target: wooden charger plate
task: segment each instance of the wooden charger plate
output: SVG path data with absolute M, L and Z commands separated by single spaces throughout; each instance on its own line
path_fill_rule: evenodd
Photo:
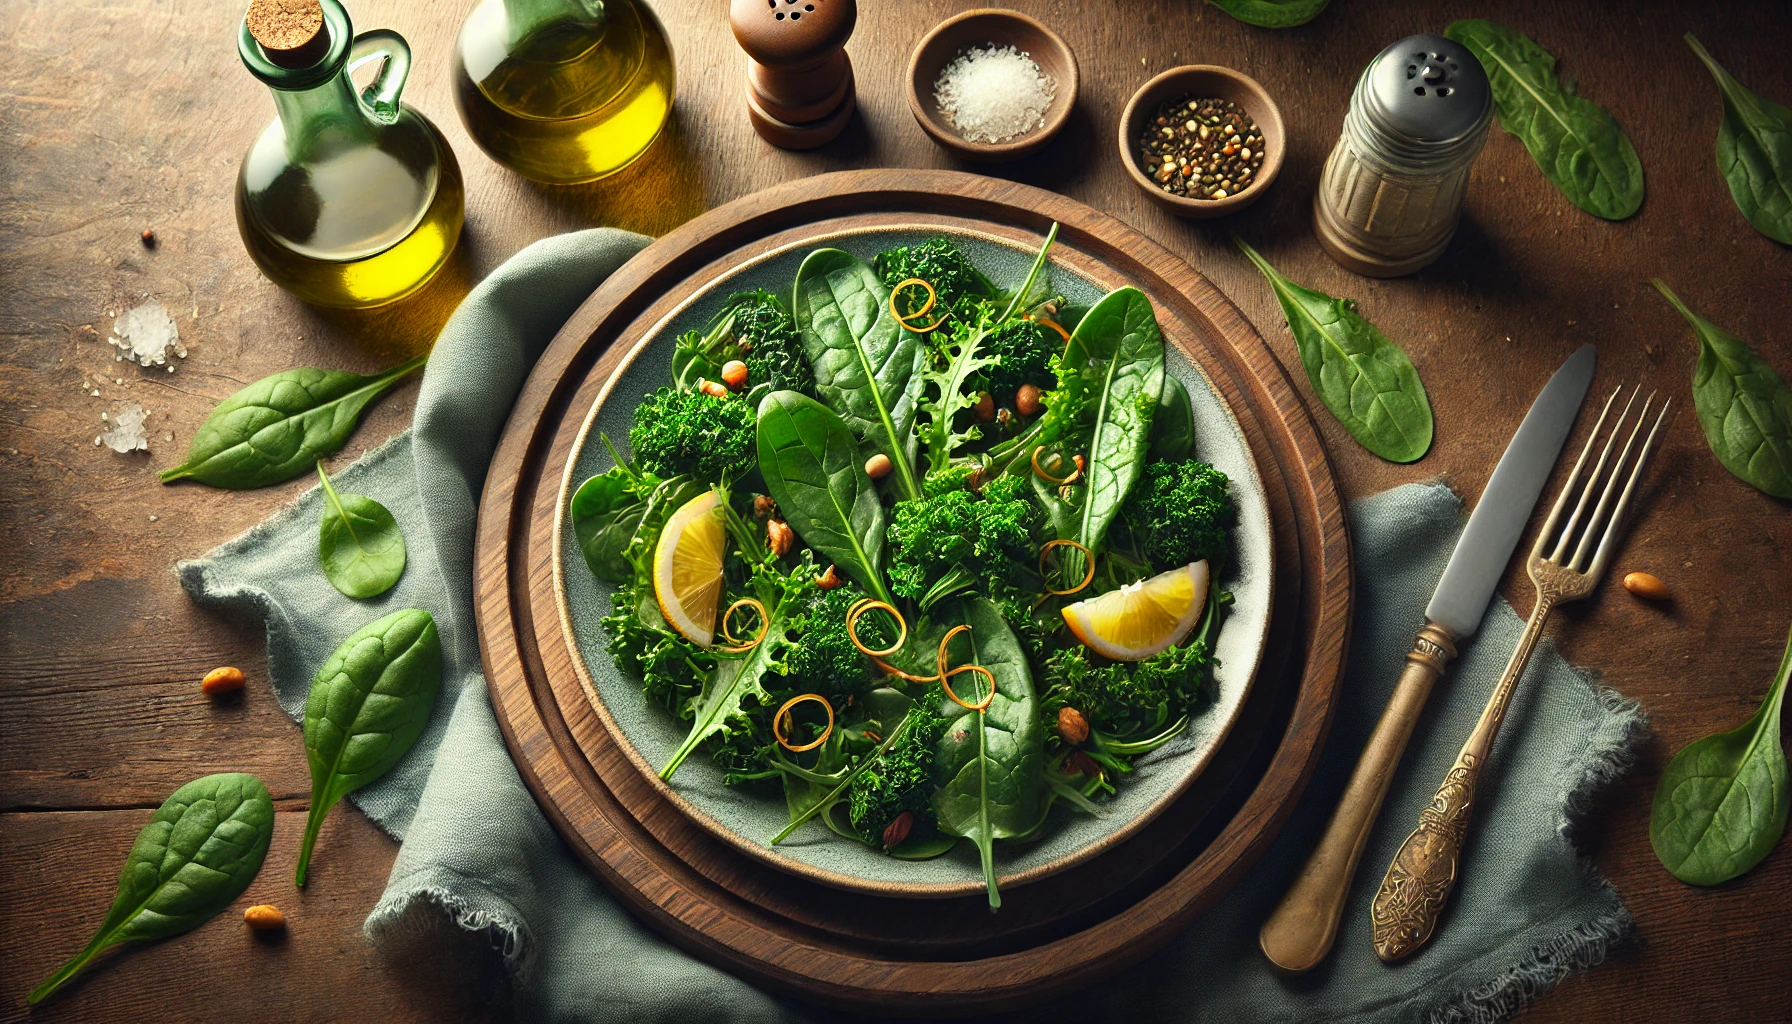
M 624 905 L 686 951 L 771 989 L 828 1005 L 881 1014 L 942 1016 L 996 1011 L 1035 1003 L 1109 975 L 1156 949 L 1223 895 L 1254 863 L 1294 806 L 1320 753 L 1343 666 L 1351 605 L 1349 548 L 1339 496 L 1314 425 L 1278 362 L 1236 307 L 1185 262 L 1116 221 L 1062 196 L 954 171 L 848 171 L 804 179 L 743 198 L 695 219 L 653 244 L 606 281 L 571 318 L 537 363 L 512 412 L 485 483 L 476 545 L 475 596 L 482 655 L 500 725 L 525 783 L 568 842 Z M 1103 268 L 1101 276 L 1133 283 L 1152 298 L 1166 338 L 1200 366 L 1235 414 L 1264 480 L 1275 540 L 1276 602 L 1264 662 L 1237 726 L 1200 778 L 1145 828 L 1084 864 L 1005 894 L 1002 912 L 991 915 L 980 896 L 933 900 L 840 892 L 747 858 L 694 823 L 641 775 L 586 693 L 557 610 L 552 567 L 560 482 L 585 414 L 626 351 L 693 290 L 752 256 L 817 235 L 899 222 L 1036 240 L 1054 220 L 1062 225 L 1057 251 Z

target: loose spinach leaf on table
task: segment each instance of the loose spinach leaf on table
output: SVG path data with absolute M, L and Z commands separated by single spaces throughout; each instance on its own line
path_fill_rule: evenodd
M 1212 4 L 1236 19 L 1254 26 L 1275 29 L 1292 27 L 1304 24 L 1313 19 L 1327 7 L 1329 0 L 1207 0 Z
M 1178 462 L 1187 459 L 1193 451 L 1194 427 L 1192 402 L 1186 386 L 1180 379 L 1166 372 L 1161 396 L 1152 421 L 1150 459 Z
M 1792 110 L 1761 97 L 1739 84 L 1689 32 L 1684 38 L 1713 76 L 1722 94 L 1724 117 L 1716 142 L 1717 166 L 1726 179 L 1737 207 L 1757 230 L 1780 243 L 1792 245 Z
M 980 713 L 943 699 L 940 708 L 949 725 L 936 745 L 933 772 L 936 787 L 935 808 L 941 832 L 970 839 L 979 850 L 991 908 L 1000 907 L 993 853 L 993 840 L 1027 835 L 1037 827 L 1045 807 L 1044 728 L 1032 679 L 1023 649 L 996 606 L 979 596 L 962 602 L 962 622 L 970 627 L 969 662 L 954 656 L 954 664 L 980 664 L 994 674 L 996 691 L 990 706 Z M 954 689 L 967 703 L 979 704 L 988 684 L 980 674 L 968 672 L 954 677 Z M 959 640 L 952 650 L 964 651 Z
M 1578 207 L 1603 219 L 1622 220 L 1636 213 L 1644 194 L 1643 170 L 1634 148 L 1611 113 L 1561 84 L 1554 70 L 1556 58 L 1520 32 L 1485 20 L 1469 19 L 1451 23 L 1444 35 L 1468 48 L 1482 62 L 1505 129 L 1520 139 L 1547 177 Z
M 1425 455 L 1433 439 L 1434 421 L 1426 392 L 1406 353 L 1358 313 L 1354 300 L 1337 298 L 1303 287 L 1284 277 L 1250 246 L 1235 237 L 1235 243 L 1269 281 L 1285 313 L 1310 382 L 1326 406 L 1360 443 L 1377 455 L 1392 462 L 1410 463 Z
M 213 774 L 180 786 L 153 814 L 129 851 L 111 909 L 90 943 L 27 996 L 34 1005 L 58 989 L 98 953 L 115 944 L 166 938 L 191 931 L 227 907 L 245 890 L 261 868 L 274 828 L 274 810 L 267 787 L 253 774 Z
M 913 428 L 917 411 L 919 376 L 926 356 L 918 334 L 901 328 L 888 306 L 888 292 L 873 269 L 850 254 L 836 249 L 821 249 L 809 254 L 799 269 L 795 282 L 792 308 L 805 350 L 815 374 L 817 393 L 842 419 L 866 450 L 885 453 L 894 463 L 896 485 L 903 500 L 915 500 L 924 496 L 912 464 Z
M 770 393 L 758 407 L 757 439 L 759 465 L 769 493 L 796 534 L 872 594 L 885 601 L 892 601 L 884 579 L 885 514 L 874 485 L 865 473 L 854 437 L 841 417 L 820 403 L 792 390 Z
M 357 599 L 372 598 L 390 589 L 399 581 L 406 564 L 406 548 L 403 535 L 392 513 L 377 501 L 360 494 L 337 492 L 319 461 L 317 470 L 326 505 L 319 533 L 319 557 L 326 576 L 335 588 L 345 595 Z
M 1792 389 L 1744 342 L 1694 313 L 1658 278 L 1653 283 L 1694 329 L 1701 346 L 1692 384 L 1694 407 L 1712 451 L 1727 470 L 1765 493 L 1780 498 L 1792 498 Z
M 1770 689 L 1757 712 L 1739 728 L 1699 739 L 1679 752 L 1666 768 L 1654 794 L 1650 832 L 1652 846 L 1664 866 L 1681 881 L 1700 886 L 1717 885 L 1750 870 L 1770 853 L 1784 832 L 1792 805 L 1785 754 L 1780 741 L 1781 715 L 1792 667 L 1792 640 L 1791 636 Z
M 301 474 L 321 457 L 339 451 L 354 431 L 367 404 L 404 377 L 425 365 L 428 356 L 421 356 L 374 376 L 306 367 L 280 372 L 247 386 L 219 403 L 196 432 L 185 463 L 160 474 L 164 484 L 185 478 L 227 489 L 250 489 L 277 483 Z
M 1107 530 L 1143 468 L 1150 446 L 1152 422 L 1164 387 L 1164 355 L 1162 338 L 1150 300 L 1136 288 L 1124 287 L 1109 293 L 1096 303 L 1080 321 L 1064 351 L 1064 366 L 1098 375 L 1090 388 L 1095 409 L 1086 470 L 1087 492 L 1083 500 L 1076 539 L 1090 551 L 1099 550 Z
M 306 704 L 303 731 L 312 778 L 311 802 L 295 877 L 296 885 L 304 887 L 313 845 L 326 814 L 343 796 L 383 776 L 410 750 L 430 717 L 442 676 L 442 654 L 437 628 L 429 611 L 405 608 L 370 623 L 349 636 L 321 667 L 314 678 Z

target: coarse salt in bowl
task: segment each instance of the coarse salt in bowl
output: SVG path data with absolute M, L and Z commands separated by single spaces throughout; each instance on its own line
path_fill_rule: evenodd
M 1010 10 L 978 9 L 954 15 L 927 32 L 917 44 L 908 64 L 906 91 L 911 111 L 924 132 L 943 148 L 963 159 L 982 162 L 1011 160 L 1032 155 L 1046 146 L 1067 124 L 1078 95 L 1079 73 L 1075 56 L 1061 37 L 1033 18 Z
M 944 68 L 935 84 L 935 98 L 942 113 L 966 139 L 977 142 L 1004 142 L 1044 126 L 1044 115 L 1056 92 L 1057 82 L 1034 62 L 1030 54 L 1010 46 L 987 45 L 969 48 Z

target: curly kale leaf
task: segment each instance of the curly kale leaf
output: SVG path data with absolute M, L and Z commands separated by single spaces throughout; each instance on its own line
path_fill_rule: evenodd
M 868 844 L 881 845 L 884 831 L 895 818 L 907 810 L 917 817 L 931 814 L 933 751 L 946 725 L 929 700 L 921 700 L 911 707 L 904 721 L 903 733 L 890 748 L 854 776 L 848 792 L 849 819 L 852 827 Z
M 848 583 L 827 591 L 817 591 L 808 603 L 800 636 L 788 659 L 791 672 L 789 688 L 794 692 L 815 692 L 830 696 L 837 706 L 847 697 L 861 695 L 874 684 L 868 658 L 852 642 L 846 630 L 846 616 L 852 605 L 868 595 L 858 586 Z M 861 618 L 857 626 L 860 639 L 874 649 L 884 648 L 895 640 L 895 632 L 886 616 L 873 613 Z
M 1171 462 L 1162 460 L 1151 462 L 1121 508 L 1121 518 L 1139 551 L 1161 570 L 1205 558 L 1219 562 L 1228 548 L 1227 534 L 1236 521 L 1236 507 L 1228 489 L 1227 475 L 1209 464 L 1196 461 Z
M 990 333 L 984 343 L 984 353 L 998 360 L 996 365 L 987 371 L 988 389 L 1000 401 L 1009 401 L 1023 384 L 1031 384 L 1043 390 L 1056 387 L 1056 377 L 1051 363 L 1062 347 L 1060 336 L 1034 320 L 1018 319 L 1008 321 Z
M 731 330 L 747 367 L 749 388 L 768 382 L 771 390 L 794 390 L 813 397 L 815 393 L 815 380 L 793 318 L 780 299 L 768 292 L 762 290 L 735 296 Z
M 683 474 L 705 483 L 738 481 L 756 466 L 755 415 L 745 399 L 733 396 L 718 398 L 698 391 L 664 387 L 647 396 L 637 408 L 629 437 L 637 467 L 664 478 Z
M 898 247 L 878 254 L 873 261 L 873 268 L 887 288 L 914 277 L 924 280 L 935 290 L 936 302 L 930 314 L 954 309 L 962 298 L 973 297 L 993 298 L 997 292 L 986 277 L 972 265 L 959 247 L 949 238 L 935 236 L 915 245 Z M 897 301 L 907 315 L 919 310 L 927 298 L 920 288 L 904 290 Z
M 887 534 L 891 590 L 899 596 L 921 602 L 924 609 L 945 595 L 1010 573 L 1016 563 L 1024 563 L 1031 555 L 1031 532 L 1036 516 L 1036 507 L 1026 500 L 995 501 L 979 498 L 967 490 L 954 490 L 934 497 L 896 503 Z
M 1093 655 L 1083 646 L 1067 648 L 1047 658 L 1045 710 L 1049 720 L 1062 707 L 1076 708 L 1100 732 L 1113 739 L 1124 740 L 1151 735 L 1182 716 L 1197 710 L 1211 699 L 1214 687 L 1213 662 L 1205 637 L 1200 637 L 1136 663 L 1111 662 Z
M 794 390 L 813 396 L 815 381 L 793 319 L 782 299 L 762 289 L 731 295 L 726 305 L 711 319 L 702 332 L 690 330 L 677 338 L 671 366 L 674 385 L 682 389 L 693 388 L 700 379 L 720 380 L 723 366 L 730 360 L 741 359 L 747 365 L 749 387 L 768 383 L 771 390 Z

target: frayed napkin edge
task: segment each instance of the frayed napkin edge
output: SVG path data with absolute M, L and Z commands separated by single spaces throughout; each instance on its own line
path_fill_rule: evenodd
M 1579 773 L 1563 786 L 1558 798 L 1557 836 L 1578 855 L 1582 869 L 1614 903 L 1613 909 L 1571 927 L 1527 951 L 1517 962 L 1479 985 L 1456 994 L 1432 1011 L 1429 1024 L 1500 1024 L 1527 1007 L 1572 974 L 1595 967 L 1605 960 L 1611 948 L 1629 938 L 1635 921 L 1613 886 L 1574 842 L 1574 834 L 1600 792 L 1629 772 L 1651 727 L 1639 703 L 1597 682 L 1592 674 L 1562 658 L 1576 678 L 1590 690 L 1597 705 L 1584 724 L 1591 756 L 1582 763 Z

